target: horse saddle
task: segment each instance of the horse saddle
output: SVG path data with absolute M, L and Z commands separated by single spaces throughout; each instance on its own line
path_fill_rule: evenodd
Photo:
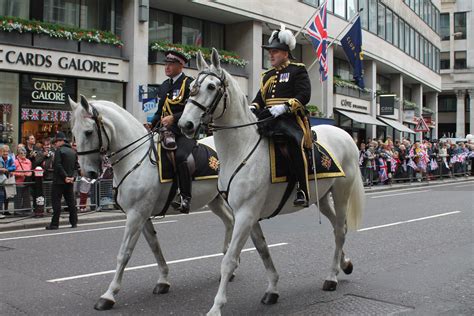
M 272 183 L 277 183 L 288 182 L 290 170 L 287 147 L 287 143 L 281 139 L 277 138 L 274 138 L 270 140 L 269 152 L 270 150 L 270 157 L 271 179 Z M 316 141 L 314 135 L 313 136 L 314 155 L 315 154 L 314 160 L 316 164 L 316 174 L 318 179 L 325 178 L 332 178 L 346 176 L 338 161 L 334 157 L 332 153 L 319 141 Z M 313 162 L 312 151 L 310 150 L 304 150 L 307 168 L 308 179 L 314 180 Z

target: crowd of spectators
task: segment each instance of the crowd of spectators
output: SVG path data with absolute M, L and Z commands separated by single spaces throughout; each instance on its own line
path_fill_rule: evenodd
M 413 143 L 407 139 L 393 141 L 390 137 L 384 140 L 377 139 L 371 140 L 360 144 L 359 159 L 359 163 L 363 179 L 365 185 L 382 184 L 388 184 L 396 182 L 413 181 L 432 180 L 436 178 L 462 176 L 466 175 L 470 172 L 474 172 L 472 165 L 474 162 L 474 143 L 464 142 L 454 142 L 449 140 L 441 141 L 436 140 L 432 141 L 425 139 L 422 141 Z

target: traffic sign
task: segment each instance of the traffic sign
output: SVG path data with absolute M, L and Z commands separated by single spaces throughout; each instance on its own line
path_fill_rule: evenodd
M 423 118 L 424 117 L 419 117 L 418 120 L 416 127 L 414 129 L 415 132 L 429 132 L 429 130 L 430 130 L 428 126 Z

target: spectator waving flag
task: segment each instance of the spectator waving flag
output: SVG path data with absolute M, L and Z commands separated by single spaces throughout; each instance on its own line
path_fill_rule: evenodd
M 362 89 L 364 88 L 363 71 L 363 67 L 362 62 L 363 58 L 362 45 L 362 33 L 361 26 L 360 17 L 358 17 L 350 29 L 346 34 L 341 40 L 341 44 L 344 51 L 349 61 L 353 68 L 353 77 L 357 85 Z
M 431 159 L 430 165 L 430 169 L 433 171 L 437 169 L 438 169 L 438 165 L 435 159 Z
M 384 159 L 380 158 L 379 159 L 379 180 L 382 184 L 383 183 L 388 180 L 388 174 L 387 165 Z
M 325 1 L 321 6 L 319 13 L 315 15 L 314 19 L 307 30 L 307 32 L 310 37 L 318 59 L 320 66 L 321 81 L 326 81 L 328 73 L 327 54 L 327 11 L 326 7 L 327 3 Z

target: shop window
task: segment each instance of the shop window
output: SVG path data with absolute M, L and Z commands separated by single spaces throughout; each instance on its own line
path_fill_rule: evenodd
M 64 25 L 75 26 L 79 26 L 80 0 L 44 0 L 44 16 L 43 18 L 45 22 L 55 23 Z
M 457 12 L 459 13 L 454 13 L 454 34 L 461 34 L 455 36 L 455 39 L 466 39 L 466 12 Z
M 19 94 L 19 75 L 16 73 L 0 72 L 0 139 L 0 143 L 10 145 L 18 143 L 18 114 L 19 102 L 18 98 Z
M 465 69 L 467 68 L 466 59 L 466 55 L 467 57 L 466 51 L 456 51 L 454 57 L 454 68 L 457 69 Z
M 162 41 L 173 42 L 173 15 L 170 13 L 152 9 L 150 9 L 149 20 L 149 41 Z
M 450 69 L 450 63 L 449 52 L 442 52 L 441 54 L 440 65 L 440 69 Z
M 377 10 L 377 0 L 369 0 L 369 31 L 375 34 L 377 34 L 377 25 L 378 21 Z
M 113 102 L 122 107 L 124 106 L 123 97 L 123 84 L 121 83 L 104 81 L 86 80 L 79 79 L 77 82 L 78 95 L 83 95 L 90 100 L 105 100 Z
M 442 13 L 444 14 L 440 14 L 440 35 L 442 40 L 449 40 L 450 38 L 450 18 L 449 13 Z
M 440 95 L 438 98 L 438 112 L 456 112 L 457 110 L 457 99 L 455 95 Z
M 29 18 L 29 0 L 0 0 L 0 16 L 12 16 L 27 19 Z
M 201 20 L 189 17 L 182 17 L 182 34 L 181 43 L 187 45 L 202 46 L 203 43 L 202 38 L 203 28 L 203 24 Z
M 385 39 L 385 6 L 379 3 L 378 6 L 378 23 L 377 25 L 378 29 L 377 33 L 380 37 Z
M 346 18 L 345 9 L 346 9 L 346 5 L 345 0 L 334 0 L 334 14 L 335 14 L 343 18 L 344 19 Z

